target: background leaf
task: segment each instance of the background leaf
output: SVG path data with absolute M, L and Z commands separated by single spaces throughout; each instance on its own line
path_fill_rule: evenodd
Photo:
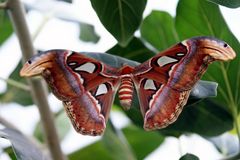
M 111 0 L 113 1 L 105 0 L 91 0 L 92 7 L 93 7 L 97 14 L 100 20 L 104 26 L 118 41 L 121 46 L 126 46 L 127 44 L 133 36 L 133 34 L 139 26 L 141 22 L 143 12 L 145 8 L 146 4 L 146 0 Z
M 130 160 L 136 160 L 136 157 L 134 153 L 128 143 L 125 139 L 121 134 L 121 131 L 119 135 L 118 131 L 113 130 L 116 129 L 112 127 L 112 123 L 108 123 L 107 127 L 102 138 L 102 141 L 107 150 L 111 153 L 111 157 L 115 160 L 121 160 L 125 159 Z
M 14 151 L 12 147 L 8 147 L 3 149 L 6 154 L 8 154 L 8 155 L 11 159 L 12 160 L 17 160 L 16 156 L 15 155 Z
M 91 160 L 96 159 L 96 156 L 99 159 L 109 160 L 113 160 L 111 156 L 111 153 L 107 150 L 102 141 L 98 141 L 85 147 L 74 152 L 68 155 L 68 159 L 71 160 L 81 160 L 79 159 L 87 160 Z
M 149 50 L 139 38 L 134 37 L 129 43 L 126 47 L 123 47 L 118 44 L 113 47 L 106 52 L 109 53 L 122 57 L 133 60 L 139 62 L 143 62 L 149 59 L 155 55 L 151 50 Z
M 23 134 L 16 130 L 8 128 L 6 128 L 0 130 L 0 137 L 9 139 L 11 142 L 15 153 L 18 160 L 34 159 L 35 160 L 45 160 L 50 159 L 44 155 L 41 150 L 26 137 Z
M 33 104 L 33 102 L 29 91 L 26 91 L 22 89 L 15 86 L 13 86 L 9 84 L 7 84 L 7 90 L 5 92 L 0 94 L 0 98 L 3 103 L 6 103 L 15 102 L 24 106 L 31 105 Z M 20 60 L 18 64 L 16 67 L 10 75 L 9 78 L 15 81 L 23 84 L 27 84 L 26 79 L 21 77 L 20 77 L 19 73 L 22 67 L 22 64 Z
M 5 11 L 1 10 L 0 11 L 0 36 L 1 34 L 0 39 L 0 47 L 4 41 L 13 33 L 13 28 L 9 18 Z
M 76 151 L 72 153 L 68 156 L 70 160 L 77 160 L 81 159 L 88 160 L 96 159 L 96 154 L 98 159 L 102 159 L 113 160 L 120 159 L 125 156 L 127 156 L 123 154 L 126 152 L 121 152 L 122 149 L 118 150 L 119 149 L 119 145 L 115 146 L 116 144 L 115 142 L 120 140 L 116 140 L 120 137 L 116 137 L 116 135 L 112 135 L 113 132 L 110 130 L 111 133 L 109 133 L 109 127 L 107 131 L 107 136 L 100 140 L 80 150 Z M 163 142 L 164 138 L 164 137 L 156 132 L 147 132 L 142 129 L 136 127 L 132 125 L 130 125 L 123 129 L 123 132 L 127 140 L 127 141 L 132 148 L 133 153 L 135 154 L 137 159 L 143 159 L 153 151 Z M 116 152 L 111 150 L 116 149 L 117 154 Z M 111 138 L 115 137 L 114 140 Z M 106 143 L 110 143 L 111 144 L 106 144 Z M 108 147 L 105 146 L 108 145 Z
M 192 154 L 186 153 L 188 154 L 186 154 L 179 159 L 180 160 L 198 160 L 200 159 L 196 156 Z
M 141 33 L 141 37 L 149 43 L 159 51 L 166 49 L 177 42 L 179 42 L 179 38 L 174 25 L 174 20 L 169 13 L 161 11 L 155 11 L 157 10 L 153 11 L 144 19 L 140 29 Z
M 79 37 L 82 41 L 89 42 L 97 43 L 98 42 L 100 38 L 99 35 L 98 36 L 94 29 L 94 26 L 86 23 L 80 23 L 80 33 Z
M 54 118 L 55 122 L 58 135 L 60 140 L 63 140 L 67 133 L 69 132 L 70 128 L 70 121 L 63 109 L 59 111 L 60 112 L 55 113 Z M 41 123 L 39 122 L 38 122 L 34 131 L 34 135 L 40 142 L 44 142 L 44 135 Z
M 208 1 L 221 5 L 231 8 L 235 8 L 240 7 L 240 1 L 238 0 L 208 0 Z
M 139 159 L 143 159 L 152 152 L 163 142 L 164 138 L 165 137 L 156 132 L 147 132 L 141 128 L 136 127 L 136 126 L 131 125 L 123 129 L 123 132 L 129 144 L 131 145 L 134 152 L 138 160 Z
M 135 61 L 134 61 L 118 56 L 105 53 L 85 52 L 81 52 L 81 54 L 83 54 L 87 56 L 95 59 L 101 61 L 106 64 L 116 68 L 120 68 L 121 67 L 125 64 L 132 66 L 140 65 L 139 64 L 139 63 Z
M 189 106 L 185 106 L 182 113 L 180 115 L 176 122 L 164 129 L 160 130 L 161 133 L 178 136 L 187 132 L 194 133 L 196 133 L 202 136 L 216 136 L 232 129 L 233 127 L 233 120 L 231 114 L 230 114 L 225 110 L 223 106 L 220 105 L 209 99 L 207 99 Z

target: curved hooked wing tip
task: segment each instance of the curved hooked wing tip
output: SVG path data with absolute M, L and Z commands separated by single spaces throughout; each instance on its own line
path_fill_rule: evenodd
M 46 69 L 48 68 L 52 68 L 52 64 L 54 56 L 54 54 L 50 54 L 53 52 L 44 52 L 42 53 L 37 55 L 33 57 L 24 64 L 20 72 L 20 76 L 25 77 L 29 77 L 39 75 Z
M 195 43 L 203 54 L 206 54 L 210 56 L 215 60 L 226 61 L 234 59 L 236 56 L 236 54 L 234 50 L 225 42 L 215 38 L 211 37 L 197 37 L 189 39 L 182 43 L 189 47 L 188 44 L 190 44 Z

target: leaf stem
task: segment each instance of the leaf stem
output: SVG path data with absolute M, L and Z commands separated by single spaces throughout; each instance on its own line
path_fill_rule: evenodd
M 14 86 L 15 87 L 19 88 L 26 91 L 30 91 L 30 87 L 29 86 L 22 83 L 16 81 L 12 79 L 5 79 L 1 77 L 0 76 L 0 80 L 4 81 L 10 85 Z
M 232 92 L 232 91 L 229 80 L 227 75 L 226 68 L 225 70 L 224 65 L 222 61 L 221 63 L 221 68 L 225 83 L 226 86 L 229 99 L 229 105 L 228 105 L 232 113 L 232 115 L 234 119 L 234 125 L 236 129 L 239 143 L 239 154 L 240 152 L 240 123 L 238 119 L 237 104 L 235 104 L 234 98 Z
M 232 92 L 232 91 L 228 77 L 226 70 L 224 67 L 224 66 L 223 62 L 219 62 L 221 63 L 221 68 L 223 75 L 225 83 L 225 84 L 227 88 L 228 95 L 230 99 L 230 104 L 234 104 L 234 98 Z M 233 111 L 235 109 L 234 106 L 232 106 L 230 105 L 231 108 L 229 108 Z
M 119 15 L 120 26 L 121 30 L 121 39 L 122 37 L 121 41 L 124 43 L 127 43 L 124 41 L 126 41 L 125 37 L 125 33 L 123 32 L 125 32 L 125 28 L 123 19 L 123 15 L 122 2 L 121 0 L 118 0 Z
M 239 155 L 240 153 L 240 124 L 237 111 L 237 106 L 236 106 L 233 104 L 234 109 L 235 107 L 233 115 L 234 120 L 234 124 L 236 129 L 239 142 Z
M 117 129 L 114 125 L 111 120 L 111 118 L 109 118 L 109 122 L 108 122 L 110 127 L 111 127 L 112 130 L 115 135 L 117 136 L 124 148 L 125 154 L 128 155 L 128 159 L 131 160 L 136 160 L 134 153 L 132 150 L 132 149 L 123 133 L 122 132 L 121 130 Z

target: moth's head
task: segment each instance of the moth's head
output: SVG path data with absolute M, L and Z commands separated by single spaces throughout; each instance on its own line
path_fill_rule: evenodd
M 234 59 L 236 56 L 236 54 L 234 50 L 225 42 L 215 38 L 211 37 L 197 37 L 186 40 L 182 43 L 188 46 L 186 47 L 188 47 L 191 45 L 195 45 L 199 52 L 210 56 L 215 60 L 226 61 Z
M 52 68 L 54 56 L 56 54 L 54 54 L 50 51 L 46 51 L 48 52 L 43 52 L 38 54 L 34 56 L 25 63 L 22 68 L 20 72 L 20 76 L 27 77 L 29 77 L 39 75 L 45 70 L 51 68 Z

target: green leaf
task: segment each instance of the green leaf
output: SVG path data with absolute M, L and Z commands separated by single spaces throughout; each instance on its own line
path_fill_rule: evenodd
M 188 154 L 186 154 L 179 159 L 180 160 L 198 160 L 200 159 L 196 156 L 192 154 L 186 153 Z
M 110 124 L 108 124 L 104 134 L 101 140 L 82 149 L 74 152 L 69 155 L 69 160 L 77 160 L 81 159 L 88 160 L 96 159 L 96 155 L 97 155 L 97 159 L 118 160 L 122 160 L 125 159 L 130 160 L 134 160 L 136 159 L 134 155 L 130 149 L 128 145 L 123 142 L 112 129 L 110 126 Z
M 216 37 L 225 41 L 238 53 L 240 52 L 240 45 L 236 37 L 232 34 L 222 16 L 218 6 L 206 1 L 198 0 L 194 1 L 188 0 L 180 0 L 177 8 L 176 25 L 179 35 L 181 39 L 185 39 L 190 37 L 202 35 L 207 35 Z M 236 108 L 240 106 L 240 93 L 239 95 L 240 87 L 240 70 L 238 69 L 240 65 L 240 57 L 237 55 L 236 59 L 230 62 L 222 63 L 214 63 L 208 68 L 207 72 L 204 76 L 204 80 L 205 79 L 218 82 L 219 86 L 218 90 L 219 92 L 218 96 L 216 100 L 222 103 L 227 107 L 230 112 L 233 112 Z
M 102 160 L 113 160 L 112 156 L 111 158 L 111 153 L 106 149 L 102 141 L 98 141 L 82 149 L 80 149 L 68 155 L 68 159 L 71 160 L 93 160 L 97 158 L 97 159 Z
M 146 4 L 146 0 L 100 0 L 102 1 L 96 0 L 91 0 L 92 7 L 93 7 L 97 14 L 100 20 L 104 26 L 118 41 L 121 46 L 126 46 L 130 40 L 133 36 L 133 34 L 139 26 L 141 22 L 143 12 L 145 8 Z
M 11 159 L 12 160 L 17 160 L 16 156 L 12 147 L 8 147 L 3 149 L 6 154 L 8 154 L 8 155 Z
M 130 66 L 134 66 L 139 65 L 139 63 L 135 61 L 130 60 L 128 59 L 113 55 L 105 53 L 101 53 L 89 52 L 81 52 L 81 54 L 82 54 L 95 59 L 101 61 L 106 64 L 113 67 L 118 68 L 122 67 L 124 63 L 125 64 L 130 65 Z
M 63 140 L 66 135 L 69 132 L 70 128 L 70 124 L 71 126 L 69 119 L 63 109 L 61 110 L 57 113 L 55 115 L 55 119 L 54 119 L 56 126 L 57 132 L 59 136 L 59 139 L 62 140 Z M 39 141 L 44 142 L 44 135 L 41 123 L 42 122 L 38 122 L 34 131 L 34 135 Z
M 133 159 L 128 156 L 127 156 L 125 151 L 127 150 L 119 139 L 119 137 L 108 127 L 102 139 L 82 149 L 76 151 L 68 155 L 69 160 L 77 160 L 81 159 L 88 160 L 96 159 L 96 155 L 97 155 L 97 159 L 116 160 L 118 159 L 123 160 L 120 158 L 129 159 Z M 163 142 L 164 137 L 163 137 L 159 134 L 156 132 L 147 132 L 142 129 L 137 128 L 134 126 L 129 126 L 125 128 L 124 127 L 123 131 L 128 143 L 129 143 L 137 157 L 137 159 L 143 159 L 157 147 Z
M 79 37 L 82 41 L 89 42 L 97 43 L 98 42 L 100 38 L 99 35 L 98 36 L 94 29 L 94 26 L 86 23 L 80 23 L 80 33 Z
M 111 128 L 111 123 L 108 123 L 108 125 L 106 129 L 102 138 L 103 144 L 104 144 L 106 148 L 109 152 L 114 160 L 121 160 L 125 159 L 130 160 L 136 160 L 136 158 L 130 147 L 128 143 L 124 138 L 125 137 L 121 137 L 121 135 L 117 135 L 117 132 L 113 130 L 112 126 Z
M 129 144 L 131 145 L 133 150 L 136 155 L 137 159 L 143 159 L 152 152 L 163 142 L 164 139 L 165 138 L 156 132 L 148 132 L 136 127 L 136 126 L 131 125 L 123 129 L 124 134 L 126 137 Z
M 13 149 L 18 160 L 23 160 L 30 159 L 39 160 L 48 159 L 38 147 L 25 136 L 23 134 L 16 130 L 8 128 L 6 128 L 0 130 L 0 137 L 5 138 L 11 141 Z
M 0 47 L 4 41 L 13 33 L 13 28 L 10 20 L 5 11 L 0 11 L 0 36 L 1 34 L 0 39 Z
M 107 53 L 109 53 L 122 57 L 133 60 L 139 62 L 143 62 L 149 59 L 155 55 L 154 53 L 145 46 L 141 40 L 135 37 L 134 37 L 126 47 L 123 47 L 118 44 L 114 46 L 114 47 L 107 51 Z
M 7 85 L 7 90 L 5 92 L 0 94 L 0 98 L 3 103 L 7 103 L 14 102 L 18 103 L 24 106 L 28 105 L 32 105 L 33 103 L 32 98 L 29 91 L 24 90 L 15 86 L 8 84 Z M 10 74 L 9 78 L 19 83 L 26 84 L 27 84 L 26 79 L 21 77 L 20 77 L 19 73 L 22 67 L 22 65 L 21 61 L 20 61 L 12 73 Z
M 208 1 L 221 5 L 231 8 L 236 8 L 240 7 L 240 1 L 238 0 L 208 0 Z
M 151 44 L 154 47 L 159 51 L 161 51 L 176 43 L 177 42 L 179 42 L 179 38 L 174 25 L 174 20 L 169 13 L 161 11 L 152 11 L 144 20 L 141 26 L 141 30 L 140 28 L 141 33 L 141 37 Z
M 169 126 L 165 129 L 160 130 L 161 133 L 178 136 L 184 133 L 188 132 L 195 133 L 199 134 L 203 136 L 216 136 L 221 134 L 232 129 L 233 127 L 233 121 L 232 117 L 224 108 L 221 104 L 215 102 L 210 99 L 206 99 L 206 100 L 199 102 L 201 103 L 196 103 L 190 106 L 185 106 L 182 113 L 180 115 L 176 122 Z

